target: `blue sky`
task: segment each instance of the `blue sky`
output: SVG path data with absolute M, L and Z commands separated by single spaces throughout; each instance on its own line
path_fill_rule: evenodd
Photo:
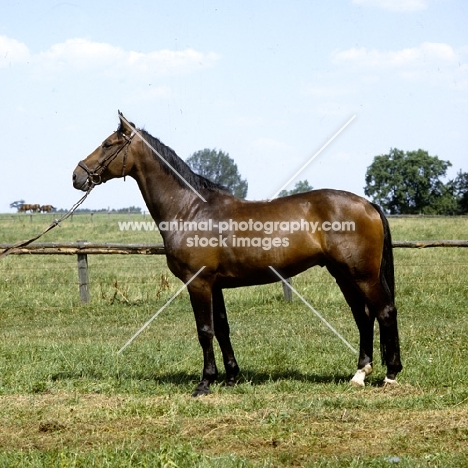
M 76 165 L 118 127 L 117 110 L 174 149 L 184 159 L 200 149 L 213 148 L 228 152 L 249 184 L 248 199 L 268 199 L 354 114 L 357 118 L 296 179 L 307 179 L 314 188 L 331 187 L 363 194 L 365 171 L 376 155 L 387 153 L 391 147 L 407 150 L 424 149 L 452 163 L 450 178 L 459 170 L 468 171 L 468 32 L 468 4 L 461 0 L 432 0 L 240 1 L 97 1 L 65 2 L 49 1 L 5 2 L 0 19 L 0 121 L 2 140 L 0 147 L 0 212 L 8 212 L 11 201 L 23 199 L 28 203 L 50 204 L 68 209 L 81 196 L 71 185 L 71 174 Z M 90 209 L 145 206 L 134 180 L 113 180 L 95 189 L 84 205 Z

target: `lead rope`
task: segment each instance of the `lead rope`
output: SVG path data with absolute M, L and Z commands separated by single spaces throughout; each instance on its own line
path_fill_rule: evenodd
M 36 236 L 30 239 L 23 241 L 19 241 L 14 244 L 6 249 L 0 254 L 0 259 L 11 253 L 13 249 L 14 250 L 28 245 L 35 241 L 51 230 L 57 226 L 63 221 L 73 214 L 73 213 L 86 199 L 94 187 L 95 185 L 92 184 L 83 197 L 72 206 L 68 212 L 58 219 L 56 219 L 44 230 Z

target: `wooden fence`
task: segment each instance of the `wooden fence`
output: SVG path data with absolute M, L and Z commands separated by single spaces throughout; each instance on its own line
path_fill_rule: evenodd
M 162 243 L 150 244 L 130 244 L 108 243 L 95 243 L 83 241 L 76 242 L 56 242 L 34 243 L 27 246 L 14 249 L 8 255 L 77 255 L 77 257 L 80 298 L 83 303 L 88 303 L 90 299 L 89 290 L 88 262 L 87 255 L 165 255 L 164 245 Z M 437 240 L 435 241 L 393 241 L 393 248 L 422 248 L 445 247 L 468 247 L 468 240 Z M 292 291 L 283 283 L 283 289 L 286 301 L 292 301 Z M 13 244 L 0 244 L 0 254 L 4 252 L 6 249 L 11 248 Z M 291 283 L 290 279 L 286 280 Z

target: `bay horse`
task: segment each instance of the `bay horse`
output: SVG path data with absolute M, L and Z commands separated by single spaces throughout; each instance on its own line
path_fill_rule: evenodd
M 119 112 L 119 128 L 76 167 L 73 173 L 73 186 L 83 192 L 110 179 L 129 176 L 136 180 L 149 211 L 160 231 L 164 242 L 168 267 L 174 275 L 187 285 L 204 361 L 201 381 L 194 390 L 193 396 L 206 395 L 218 375 L 213 348 L 214 336 L 220 345 L 226 372 L 226 385 L 235 386 L 239 370 L 230 339 L 230 332 L 222 289 L 278 282 L 277 272 L 284 278 L 292 277 L 315 265 L 325 266 L 335 279 L 351 309 L 360 334 L 360 347 L 357 370 L 350 383 L 364 387 L 364 378 L 373 371 L 373 336 L 375 318 L 379 323 L 382 363 L 388 367 L 384 384 L 394 384 L 401 369 L 397 316 L 394 300 L 394 269 L 390 230 L 383 211 L 376 205 L 352 193 L 329 189 L 315 190 L 269 201 L 248 201 L 234 197 L 226 188 L 194 173 L 174 151 L 144 130 L 138 129 Z M 336 229 L 344 223 L 356 226 L 350 230 Z
M 45 213 L 49 213 L 55 210 L 56 208 L 51 205 L 42 205 L 39 210 L 41 212 Z
M 23 204 L 18 208 L 18 212 L 25 212 L 29 211 L 32 213 L 36 212 L 40 212 L 40 205 L 38 204 Z
M 18 209 L 18 212 L 26 212 L 30 210 L 31 210 L 31 204 L 21 204 Z

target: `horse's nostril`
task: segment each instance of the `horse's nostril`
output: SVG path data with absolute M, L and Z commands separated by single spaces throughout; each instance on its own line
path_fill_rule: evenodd
M 76 179 L 76 175 L 77 174 L 73 173 L 73 181 L 77 180 Z

